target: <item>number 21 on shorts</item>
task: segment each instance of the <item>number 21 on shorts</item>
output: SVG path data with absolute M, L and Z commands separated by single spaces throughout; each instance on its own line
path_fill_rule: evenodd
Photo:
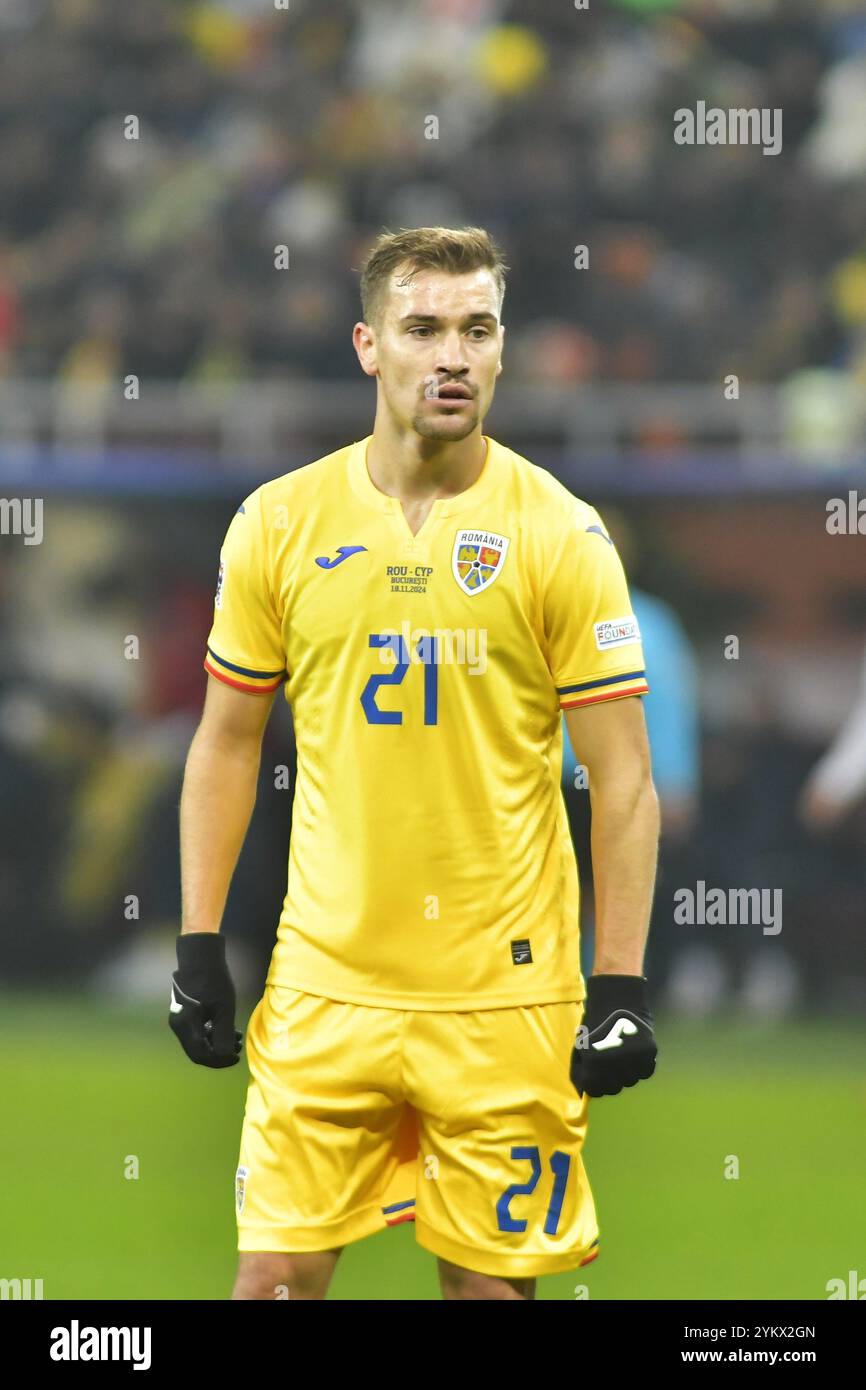
M 534 1192 L 542 1173 L 542 1163 L 538 1146 L 514 1146 L 511 1150 L 511 1159 L 531 1162 L 532 1171 L 528 1181 L 522 1184 L 515 1183 L 506 1188 L 499 1198 L 496 1205 L 498 1229 L 505 1232 L 524 1232 L 527 1227 L 527 1220 L 512 1217 L 510 1210 L 511 1201 L 517 1196 L 528 1196 Z M 546 1235 L 556 1235 L 568 1179 L 572 1156 L 561 1151 L 554 1151 L 550 1158 L 550 1167 L 554 1180 L 543 1229 Z

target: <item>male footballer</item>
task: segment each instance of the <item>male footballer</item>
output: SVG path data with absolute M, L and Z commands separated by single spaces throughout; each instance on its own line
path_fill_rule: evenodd
M 255 800 L 263 730 L 281 685 L 293 712 L 298 761 L 286 891 L 265 991 L 249 1022 L 246 1046 L 250 1076 L 235 1185 L 239 1259 L 234 1299 L 323 1299 L 343 1246 L 390 1225 L 413 1219 L 418 1243 L 436 1256 L 444 1299 L 532 1299 L 537 1276 L 587 1264 L 600 1250 L 596 1214 L 582 1158 L 590 1098 L 612 1095 L 653 1074 L 656 1052 L 643 965 L 657 854 L 658 814 L 640 696 L 647 692 L 641 643 L 619 557 L 597 512 L 546 472 L 481 431 L 502 368 L 504 263 L 494 241 L 481 229 L 420 228 L 380 236 L 362 269 L 362 310 L 352 336 L 362 370 L 378 384 L 373 434 L 256 488 L 239 507 L 226 533 L 205 664 L 209 677 L 202 718 L 189 750 L 181 801 L 182 917 L 169 1020 L 191 1060 L 215 1068 L 237 1063 L 241 1045 L 220 922 Z M 586 983 L 581 972 L 577 867 L 561 791 L 562 713 L 590 784 L 596 913 L 594 969 Z

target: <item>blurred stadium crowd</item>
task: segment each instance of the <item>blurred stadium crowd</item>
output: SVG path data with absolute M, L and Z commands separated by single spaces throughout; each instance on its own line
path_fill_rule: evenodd
M 837 406 L 866 385 L 866 12 L 851 0 L 610 0 L 577 14 L 559 0 L 295 0 L 282 12 L 269 0 L 152 0 L 140 7 L 99 0 L 0 0 L 0 377 L 110 387 L 123 376 L 207 383 L 356 380 L 350 328 L 360 315 L 357 268 L 380 227 L 481 224 L 501 240 L 512 272 L 505 303 L 509 377 L 566 383 L 719 382 L 730 369 L 807 394 L 820 382 Z M 855 806 L 866 782 L 803 794 L 807 773 L 845 718 L 862 658 L 865 568 L 857 537 L 829 539 L 829 552 L 808 552 L 803 537 L 823 528 L 821 509 L 760 525 L 747 496 L 717 529 L 626 499 L 618 531 L 640 541 L 628 571 L 659 637 L 645 649 L 649 668 L 675 661 L 682 678 L 650 697 L 677 710 L 667 732 L 666 828 L 651 971 L 680 1007 L 709 1011 L 738 983 L 755 1011 L 794 1010 L 803 996 L 864 1003 L 866 975 L 848 966 L 862 951 L 866 818 Z M 50 498 L 44 545 L 0 552 L 0 784 L 15 791 L 0 798 L 0 952 L 12 980 L 115 980 L 118 989 L 165 992 L 178 915 L 177 804 L 183 762 L 201 707 L 216 558 L 234 503 L 166 496 L 143 499 Z M 227 931 L 250 948 L 252 989 L 260 982 L 283 895 L 292 792 L 274 787 L 274 767 L 293 763 L 291 719 L 280 697 L 266 735 L 258 806 L 229 901 Z M 686 961 L 669 923 L 672 887 L 702 879 L 713 886 L 775 884 L 786 891 L 786 928 L 770 952 L 753 929 L 702 940 Z M 784 109 L 784 150 L 774 158 L 751 146 L 681 148 L 672 143 L 673 111 L 696 102 Z M 587 799 L 565 766 L 564 790 L 585 866 Z M 752 664 L 721 670 L 721 638 L 732 631 L 752 635 Z M 590 245 L 592 274 L 571 271 L 574 244 Z M 293 270 L 274 279 L 275 245 L 289 246 Z M 137 140 L 122 138 L 128 115 L 140 120 Z M 439 117 L 439 140 L 423 138 L 429 115 Z
M 866 13 L 850 0 L 615 0 L 577 14 L 560 0 L 295 0 L 283 11 L 270 0 L 154 0 L 140 7 L 93 0 L 4 0 L 0 8 L 0 369 L 8 375 L 98 383 L 126 374 L 185 381 L 347 379 L 357 374 L 347 328 L 359 315 L 356 266 L 380 226 L 479 223 L 502 237 L 514 272 L 506 303 L 510 373 L 544 381 L 719 381 L 732 364 L 750 380 L 781 382 L 808 368 L 866 379 Z M 678 148 L 672 140 L 673 111 L 701 99 L 718 106 L 783 108 L 783 151 L 769 158 L 756 146 Z M 274 246 L 287 245 L 297 273 L 273 279 Z M 570 272 L 574 244 L 590 245 L 592 275 Z M 135 140 L 120 136 L 129 115 L 141 122 Z M 430 114 L 439 117 L 438 139 L 425 139 Z

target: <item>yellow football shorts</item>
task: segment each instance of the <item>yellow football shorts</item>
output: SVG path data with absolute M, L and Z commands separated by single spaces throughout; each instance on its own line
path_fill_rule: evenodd
M 589 1100 L 578 1096 L 569 1079 L 570 1055 L 584 1006 L 575 1002 L 463 1012 L 413 1011 L 356 1005 L 270 984 L 250 1019 L 246 1043 L 250 1074 L 235 1189 L 240 1251 L 320 1251 L 358 1240 L 387 1226 L 414 1219 L 417 1243 L 456 1265 L 492 1276 L 519 1278 L 564 1271 L 589 1262 L 599 1253 L 596 1213 L 582 1159 Z

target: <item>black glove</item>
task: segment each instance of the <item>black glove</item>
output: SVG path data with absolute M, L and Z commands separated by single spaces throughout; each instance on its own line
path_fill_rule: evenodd
M 646 979 L 641 976 L 615 975 L 592 975 L 587 982 L 587 997 L 583 1022 L 572 1053 L 570 1077 L 578 1093 L 596 1097 L 618 1094 L 624 1086 L 632 1086 L 654 1074 L 657 1049 L 646 991 Z
M 215 1068 L 231 1067 L 239 1061 L 242 1036 L 234 1027 L 235 989 L 225 961 L 225 939 L 219 933 L 199 932 L 179 936 L 176 943 L 178 967 L 172 978 L 169 1024 L 190 1059 L 195 1063 Z

